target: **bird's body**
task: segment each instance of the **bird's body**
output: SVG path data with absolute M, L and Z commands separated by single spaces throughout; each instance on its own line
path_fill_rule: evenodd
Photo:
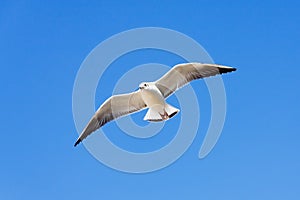
M 144 83 L 140 84 L 140 86 L 141 94 L 142 98 L 147 106 L 148 108 L 152 107 L 159 106 L 157 105 L 163 106 L 165 102 L 165 100 L 163 96 L 159 90 L 155 85 L 155 83 L 150 82 L 148 83 Z
M 180 111 L 165 102 L 165 99 L 161 92 L 157 87 L 154 82 L 147 82 L 149 83 L 144 82 L 146 83 L 141 83 L 139 87 L 142 98 L 146 105 L 149 109 L 147 113 L 144 118 L 144 120 L 151 121 L 162 121 L 170 119 L 172 117 Z
M 196 79 L 203 78 L 229 72 L 235 71 L 235 68 L 213 64 L 189 63 L 183 63 L 175 66 L 161 78 L 154 82 L 144 82 L 139 85 L 139 90 L 131 93 L 112 96 L 104 102 L 96 112 L 82 132 L 74 146 L 78 144 L 89 135 L 96 130 L 108 122 L 120 117 L 147 108 L 149 109 L 144 118 L 144 120 L 151 121 L 164 121 L 170 119 L 180 111 L 167 103 L 166 103 L 165 99 L 177 90 L 189 82 Z

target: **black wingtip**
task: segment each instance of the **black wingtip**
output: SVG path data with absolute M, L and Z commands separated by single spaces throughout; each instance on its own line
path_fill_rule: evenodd
M 79 139 L 75 142 L 74 147 L 75 147 L 83 140 Z
M 228 68 L 220 68 L 222 67 L 218 68 L 219 69 L 219 73 L 221 74 L 231 72 L 238 70 L 237 69 L 232 67 Z

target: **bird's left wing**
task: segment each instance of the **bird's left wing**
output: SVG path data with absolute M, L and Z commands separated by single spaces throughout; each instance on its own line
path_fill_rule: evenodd
M 116 95 L 113 96 L 106 100 L 99 108 L 89 122 L 82 132 L 78 139 L 74 145 L 75 146 L 77 145 L 84 139 L 93 132 L 108 122 L 120 117 L 140 110 L 146 108 L 146 105 L 143 100 L 141 96 L 140 90 L 138 90 L 138 91 L 126 94 Z
M 164 97 L 166 98 L 178 89 L 193 80 L 207 77 L 214 76 L 218 74 L 221 74 L 231 72 L 236 70 L 236 68 L 225 66 L 214 64 L 191 63 L 182 63 L 184 64 L 179 64 L 175 66 L 165 74 L 165 75 L 155 82 L 155 84 L 161 92 Z

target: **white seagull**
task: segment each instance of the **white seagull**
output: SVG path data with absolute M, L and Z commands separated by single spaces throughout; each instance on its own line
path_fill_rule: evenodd
M 236 68 L 214 64 L 190 63 L 183 63 L 175 66 L 162 77 L 158 80 L 154 82 L 144 82 L 139 85 L 139 90 L 131 93 L 111 96 L 101 105 L 82 132 L 74 145 L 75 146 L 79 144 L 84 139 L 89 135 L 107 123 L 119 117 L 127 115 L 141 110 L 149 107 L 149 109 L 144 118 L 144 120 L 155 122 L 168 120 L 178 113 L 179 109 L 175 108 L 167 103 L 166 103 L 165 99 L 181 87 L 193 80 L 230 72 L 235 71 Z

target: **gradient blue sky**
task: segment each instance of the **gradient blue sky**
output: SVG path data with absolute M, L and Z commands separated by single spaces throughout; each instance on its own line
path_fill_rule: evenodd
M 142 2 L 136 1 L 5 1 L 0 1 L 0 49 L 1 71 L 0 85 L 1 89 L 1 128 L 0 199 L 188 199 L 299 199 L 300 193 L 299 171 L 300 167 L 299 105 L 300 97 L 299 93 L 300 17 L 299 10 L 300 2 L 292 0 L 282 1 L 273 0 L 259 1 L 153 1 Z M 164 169 L 153 173 L 136 175 L 118 172 L 103 165 L 91 156 L 82 145 L 74 149 L 73 144 L 77 137 L 72 114 L 72 90 L 77 71 L 85 57 L 100 42 L 117 33 L 125 30 L 145 26 L 157 26 L 177 30 L 193 38 L 203 46 L 217 63 L 227 64 L 238 68 L 237 72 L 224 77 L 228 103 L 227 117 L 221 138 L 212 152 L 204 160 L 199 160 L 197 156 L 209 119 L 209 98 L 203 81 L 192 84 L 199 93 L 199 101 L 201 105 L 201 128 L 194 142 L 185 154 L 174 164 Z M 157 62 L 170 65 L 178 63 L 177 57 L 167 54 L 148 51 L 134 54 L 117 61 L 129 70 L 132 64 L 142 64 L 146 62 Z M 138 141 L 132 141 L 116 131 L 109 137 L 126 148 L 133 148 L 134 144 L 141 145 Z M 97 107 L 110 93 L 110 89 L 103 91 L 97 91 Z M 117 73 L 119 68 L 113 66 L 104 74 Z M 113 124 L 105 127 L 106 131 L 113 128 Z M 166 135 L 165 140 L 171 139 L 172 135 Z M 102 80 L 113 85 L 108 78 Z

